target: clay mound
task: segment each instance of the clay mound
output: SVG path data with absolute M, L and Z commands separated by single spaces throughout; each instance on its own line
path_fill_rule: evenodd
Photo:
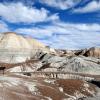
M 31 38 L 27 38 L 27 39 L 30 45 L 31 43 L 32 47 L 43 48 L 47 47 L 42 43 L 36 40 Z
M 31 57 L 36 55 L 37 52 L 39 52 L 39 50 L 47 52 L 49 52 L 49 50 L 47 50 L 46 46 L 42 43 L 34 39 L 22 36 L 23 35 L 18 35 L 17 33 L 11 32 L 7 32 L 0 35 L 0 61 L 6 63 L 16 63 L 25 61 L 27 58 L 31 58 Z
M 84 53 L 84 56 L 88 56 L 100 58 L 100 48 L 94 47 L 93 47 L 89 49 Z
M 4 49 L 33 49 L 34 47 L 37 48 L 45 48 L 46 46 L 42 43 L 34 39 L 30 38 L 23 37 L 22 35 L 18 35 L 17 33 L 11 32 L 5 32 L 7 33 L 2 33 L 4 34 L 0 35 L 0 50 L 1 48 Z
M 70 56 L 77 56 L 82 55 L 88 57 L 93 57 L 100 58 L 100 48 L 98 47 L 93 47 L 88 49 L 86 48 L 87 49 L 75 50 L 59 50 L 61 49 L 57 50 L 56 49 L 56 54 L 59 56 L 67 56 L 65 57 Z
M 18 49 L 16 50 L 21 49 L 31 49 L 31 46 L 24 37 L 21 36 L 16 34 L 17 33 L 9 32 L 8 33 L 4 33 L 1 37 L 0 44 L 0 49 Z

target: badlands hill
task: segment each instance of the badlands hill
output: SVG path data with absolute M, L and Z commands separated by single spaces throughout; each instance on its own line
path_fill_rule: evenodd
M 30 38 L 26 38 L 22 36 L 17 34 L 18 33 L 11 32 L 7 32 L 0 35 L 0 50 L 1 48 L 4 49 L 27 49 L 40 48 L 45 48 L 46 46 L 40 42 L 34 39 Z
M 12 32 L 6 32 L 8 33 L 1 34 L 0 39 L 0 61 L 1 66 L 6 66 L 6 68 L 11 68 L 7 71 L 27 71 L 40 71 L 59 72 L 57 71 L 72 72 L 84 73 L 93 74 L 100 74 L 100 48 L 92 48 L 80 50 L 56 50 L 49 48 L 40 42 L 34 39 L 25 37 L 22 36 Z M 34 59 L 36 59 L 39 61 L 34 62 Z M 52 51 L 54 52 L 51 52 Z
M 82 55 L 86 57 L 93 57 L 100 58 L 100 48 L 98 47 L 90 47 L 92 48 L 88 48 L 79 50 L 57 50 L 56 48 L 56 53 L 61 56 L 77 56 Z
M 0 37 L 0 67 L 6 67 L 5 71 L 5 75 L 2 75 L 2 73 L 0 73 L 0 96 L 2 100 L 24 100 L 75 100 L 100 100 L 100 88 L 86 81 L 91 81 L 95 79 L 96 79 L 100 80 L 100 48 L 92 48 L 80 50 L 58 50 L 50 48 L 49 48 L 40 42 L 34 39 L 25 37 L 22 36 L 12 32 L 6 32 L 8 33 L 1 34 Z
M 35 55 L 36 52 L 40 50 L 42 50 L 44 52 L 48 52 L 48 50 L 45 45 L 38 41 L 34 39 L 25 37 L 22 36 L 12 32 L 7 32 L 0 35 L 0 54 L 1 58 L 0 56 L 0 61 L 9 63 L 20 62 L 24 61 L 29 58 L 31 58 L 29 57 Z

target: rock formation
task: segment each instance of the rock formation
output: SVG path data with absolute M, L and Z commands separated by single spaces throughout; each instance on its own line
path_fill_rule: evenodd
M 51 48 L 34 39 L 22 36 L 12 32 L 6 32 L 8 33 L 1 34 L 0 37 L 0 67 L 5 68 L 5 74 L 4 76 L 0 75 L 0 96 L 2 100 L 24 100 L 54 100 L 99 100 L 100 98 L 100 88 L 86 81 L 92 81 L 92 80 L 96 81 L 100 80 L 100 48 L 95 48 L 95 47 L 87 49 L 77 50 L 61 50 Z
M 4 33 L 0 35 L 0 54 L 1 58 L 0 56 L 0 61 L 9 63 L 13 63 L 20 62 L 24 61 L 32 56 L 33 56 L 37 53 L 35 52 L 41 51 L 45 52 L 49 52 L 49 48 L 48 50 L 45 45 L 38 41 L 34 39 L 25 37 L 22 36 L 12 32 L 6 32 L 8 33 Z
M 93 47 L 91 48 L 90 48 L 82 55 L 86 56 L 90 56 L 93 57 L 100 58 L 100 48 L 96 47 L 97 48 Z

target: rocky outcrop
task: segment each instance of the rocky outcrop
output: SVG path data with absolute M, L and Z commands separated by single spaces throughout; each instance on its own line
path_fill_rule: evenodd
M 78 73 L 91 74 L 95 74 L 100 75 L 100 59 L 93 57 L 78 56 L 66 57 L 67 56 L 61 57 L 59 56 L 46 53 L 41 52 L 36 55 L 38 56 L 36 56 L 39 61 L 40 62 L 35 62 L 35 64 L 33 59 L 33 62 L 28 63 L 28 61 L 24 64 L 23 62 L 21 66 L 23 66 L 24 65 L 26 69 L 25 71 L 28 71 L 28 68 L 30 69 L 29 71 L 38 71 L 53 72 L 59 72 L 57 71 L 66 72 L 71 72 Z M 23 67 L 18 66 L 21 68 Z M 15 68 L 10 69 L 12 70 Z M 18 71 L 17 68 L 16 70 Z
M 54 55 L 53 55 L 46 53 L 39 53 L 38 57 L 42 63 L 43 64 L 41 68 L 40 67 L 40 71 L 48 71 L 46 72 L 51 71 L 57 71 L 72 72 L 84 73 L 93 74 L 100 74 L 100 59 L 94 57 L 90 57 L 80 56 L 82 55 L 78 56 L 66 57 L 67 56 L 62 57 Z
M 90 56 L 93 57 L 100 58 L 100 48 L 97 48 L 93 47 L 89 49 L 82 55 L 86 56 Z
M 93 47 L 88 49 L 74 50 L 56 50 L 56 54 L 60 56 L 68 56 L 66 57 L 71 56 L 77 56 L 82 55 L 86 57 L 93 57 L 100 58 L 100 48 L 98 47 Z
M 34 39 L 22 36 L 23 35 L 18 35 L 17 33 L 11 32 L 6 32 L 8 33 L 4 33 L 0 35 L 0 61 L 6 63 L 4 62 L 9 63 L 17 63 L 25 61 L 25 60 L 30 58 L 31 57 L 35 56 L 37 52 L 41 51 L 44 52 L 48 52 L 48 54 L 50 50 L 43 44 L 40 42 Z
M 75 56 L 75 53 L 74 52 L 76 51 L 68 50 L 56 49 L 55 48 L 56 53 L 55 54 L 62 57 L 65 56 L 69 57 L 70 56 Z
M 18 35 L 15 33 L 10 32 L 0 35 L 0 60 L 1 64 L 0 65 L 2 65 L 2 63 L 5 63 L 12 66 L 11 70 L 9 71 L 23 71 L 24 68 L 24 71 L 50 71 L 54 72 L 58 71 L 69 72 L 88 73 L 89 74 L 100 74 L 100 48 L 93 48 L 81 50 L 58 50 L 52 49 L 39 42 L 34 39 L 26 38 L 20 35 Z M 39 61 L 35 63 L 34 62 L 26 62 L 31 60 L 33 59 L 38 59 Z M 18 64 L 21 63 L 20 65 Z M 2 49 L 2 53 L 1 51 Z

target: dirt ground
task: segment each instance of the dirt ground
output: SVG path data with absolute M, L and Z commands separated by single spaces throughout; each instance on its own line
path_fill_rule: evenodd
M 80 80 L 73 80 L 57 79 L 59 80 L 54 79 L 38 78 L 40 77 L 33 78 L 23 75 L 18 75 L 10 74 L 8 75 L 0 75 L 0 100 L 68 100 L 69 98 L 73 100 L 77 100 L 79 98 L 87 97 L 87 96 L 91 97 L 95 95 L 96 91 L 95 86 L 84 81 Z

